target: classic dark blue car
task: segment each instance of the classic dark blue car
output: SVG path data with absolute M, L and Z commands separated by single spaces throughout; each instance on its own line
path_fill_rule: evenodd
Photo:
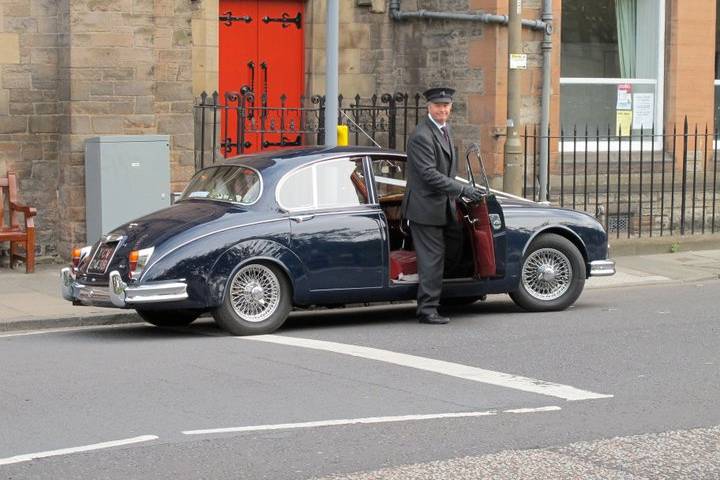
M 160 326 L 186 325 L 208 310 L 223 329 L 238 335 L 269 333 L 281 326 L 293 308 L 415 299 L 417 280 L 412 240 L 399 215 L 405 185 L 406 157 L 401 152 L 361 147 L 312 147 L 236 157 L 198 171 L 174 205 L 118 227 L 93 245 L 73 252 L 73 266 L 62 270 L 62 296 L 75 304 L 135 309 L 145 321 Z M 445 273 L 442 304 L 470 304 L 490 294 L 508 293 L 517 304 L 530 311 L 561 310 L 574 303 L 582 291 L 587 277 L 615 274 L 614 262 L 608 259 L 607 235 L 598 220 L 584 213 L 548 206 L 490 190 L 485 175 L 484 199 L 473 203 L 458 199 L 458 214 L 466 233 L 462 248 L 464 260 L 457 269 Z

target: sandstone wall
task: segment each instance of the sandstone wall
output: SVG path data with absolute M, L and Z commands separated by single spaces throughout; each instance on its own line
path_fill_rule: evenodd
M 397 22 L 390 19 L 388 0 L 340 0 L 340 47 L 339 70 L 340 92 L 349 97 L 358 93 L 362 96 L 400 91 L 415 94 L 431 86 L 448 85 L 457 90 L 452 121 L 458 145 L 462 153 L 469 143 L 480 141 L 489 173 L 498 178 L 502 173 L 503 138 L 493 134 L 504 132 L 507 94 L 507 28 L 500 26 L 465 21 L 414 19 Z M 323 93 L 325 69 L 325 1 L 309 0 L 306 39 L 307 94 Z M 522 123 L 539 124 L 542 74 L 542 33 L 523 29 L 523 53 L 528 54 L 528 69 L 523 72 L 522 101 Z M 507 15 L 507 0 L 403 0 L 400 7 L 405 11 L 427 10 L 449 12 L 480 11 Z M 538 19 L 541 12 L 542 0 L 523 0 L 523 18 Z M 554 62 L 559 65 L 559 35 L 554 36 Z M 558 100 L 555 95 L 553 117 L 557 117 Z M 559 17 L 559 5 L 555 13 Z
M 171 134 L 172 190 L 181 189 L 193 171 L 192 19 L 207 15 L 198 1 L 182 0 L 0 0 L 2 14 L 0 26 L 0 173 L 13 169 L 20 175 L 23 201 L 38 207 L 39 254 L 68 256 L 71 246 L 85 242 L 84 144 L 88 138 L 101 135 L 146 134 Z
M 60 37 L 58 33 L 58 0 L 0 0 L 0 176 L 14 170 L 19 176 L 21 201 L 38 208 L 37 229 L 38 255 L 55 255 L 55 234 L 58 224 L 57 180 L 59 133 L 61 113 L 57 98 Z M 0 248 L 8 248 L 7 243 Z
M 193 145 L 193 100 L 200 91 L 217 89 L 218 70 L 217 47 L 218 0 L 0 0 L 0 174 L 13 169 L 20 175 L 23 200 L 38 207 L 39 254 L 67 256 L 71 247 L 85 241 L 84 143 L 88 138 L 100 135 L 145 134 L 171 134 L 172 190 L 180 190 L 194 170 Z M 340 0 L 340 92 L 348 96 L 397 92 L 418 93 L 428 87 L 445 84 L 457 89 L 453 125 L 461 151 L 470 141 L 482 140 L 491 173 L 499 176 L 502 166 L 502 138 L 491 135 L 504 127 L 505 77 L 504 27 L 471 22 L 414 20 L 395 22 L 389 17 L 387 0 Z M 324 93 L 326 1 L 306 0 L 306 94 Z M 524 38 L 530 66 L 524 84 L 523 117 L 527 122 L 538 122 L 541 33 L 525 31 Z M 403 0 L 400 7 L 405 10 L 465 11 L 479 9 L 500 13 L 507 2 L 496 0 Z M 524 0 L 525 18 L 537 18 L 540 0 Z

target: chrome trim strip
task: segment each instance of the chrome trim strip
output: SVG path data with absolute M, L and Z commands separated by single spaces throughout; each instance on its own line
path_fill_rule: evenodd
M 71 269 L 68 267 L 64 267 L 66 268 L 61 269 L 60 276 L 61 283 L 60 287 L 62 296 L 65 300 L 69 301 L 73 301 L 74 299 L 72 286 L 75 279 Z
M 614 260 L 598 260 L 590 262 L 590 267 L 589 276 L 595 277 L 600 276 L 611 276 L 616 273 L 615 264 Z
M 141 281 L 153 267 L 156 264 L 167 256 L 181 248 L 197 240 L 216 234 L 239 228 L 280 221 L 289 221 L 288 217 L 281 217 L 272 219 L 246 223 L 229 227 L 204 234 L 193 238 L 173 248 L 156 259 L 145 268 L 140 278 Z
M 287 213 L 291 213 L 308 210 L 314 210 L 318 209 L 317 202 L 316 174 L 315 167 L 318 163 L 345 159 L 350 160 L 354 158 L 363 160 L 363 172 L 365 172 L 365 160 L 369 154 L 365 154 L 353 152 L 350 153 L 346 152 L 337 156 L 322 158 L 295 167 L 283 175 L 283 176 L 277 183 L 275 189 L 275 201 L 282 211 Z M 294 208 L 288 208 L 280 202 L 279 193 L 286 182 L 292 175 L 305 168 L 311 168 L 313 172 L 313 205 L 308 207 Z M 336 207 L 326 207 L 329 208 L 342 208 L 356 205 L 339 205 Z
M 136 287 L 128 287 L 126 283 L 122 281 L 119 272 L 115 270 L 110 273 L 110 281 L 108 286 L 96 286 L 77 283 L 70 268 L 63 268 L 60 275 L 62 296 L 66 300 L 88 305 L 125 308 L 138 304 L 179 301 L 188 298 L 187 285 L 184 281 L 178 281 L 144 285 Z
M 75 284 L 74 286 L 75 292 L 75 299 L 81 303 L 86 305 L 107 306 L 111 306 L 112 304 L 109 291 L 106 287 L 87 287 Z

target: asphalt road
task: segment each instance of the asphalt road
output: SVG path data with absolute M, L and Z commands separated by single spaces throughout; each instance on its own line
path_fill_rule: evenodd
M 177 479 L 191 478 L 304 479 L 318 477 L 358 479 L 528 478 L 720 478 L 720 280 L 705 283 L 587 290 L 574 307 L 562 313 L 524 314 L 503 296 L 450 312 L 452 323 L 446 326 L 419 325 L 413 319 L 413 306 L 403 305 L 295 314 L 278 334 L 258 340 L 228 336 L 204 319 L 186 329 L 165 330 L 147 326 L 126 326 L 69 330 L 50 333 L 0 335 L 0 478 Z

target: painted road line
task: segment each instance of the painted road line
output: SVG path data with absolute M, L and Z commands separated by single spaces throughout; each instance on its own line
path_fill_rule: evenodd
M 331 352 L 393 364 L 492 385 L 561 398 L 570 401 L 610 398 L 614 395 L 603 394 L 579 389 L 574 387 L 506 373 L 488 370 L 461 364 L 374 348 L 312 339 L 274 335 L 258 335 L 260 336 L 237 337 L 238 339 L 284 345 Z
M 495 410 L 468 412 L 458 412 L 429 414 L 394 416 L 371 417 L 348 419 L 341 419 L 294 423 L 261 425 L 207 429 L 183 431 L 184 435 L 196 435 L 234 433 L 275 430 L 298 429 L 363 424 L 391 423 L 440 419 L 492 416 L 502 413 L 533 413 L 558 411 L 562 408 L 555 406 L 546 407 L 517 409 L 506 410 L 501 412 Z
M 0 339 L 5 338 L 18 337 L 36 335 L 42 335 L 56 333 L 60 333 L 80 331 L 88 330 L 105 329 L 134 328 L 146 328 L 151 327 L 146 324 L 134 323 L 126 323 L 122 324 L 102 325 L 92 325 L 69 327 L 62 327 L 49 329 L 25 331 L 6 333 L 0 333 Z
M 68 448 L 49 451 L 24 454 L 6 458 L 0 459 L 0 466 L 29 461 L 35 459 L 72 454 L 110 448 L 155 440 L 160 438 L 154 435 L 145 435 L 126 439 Z

